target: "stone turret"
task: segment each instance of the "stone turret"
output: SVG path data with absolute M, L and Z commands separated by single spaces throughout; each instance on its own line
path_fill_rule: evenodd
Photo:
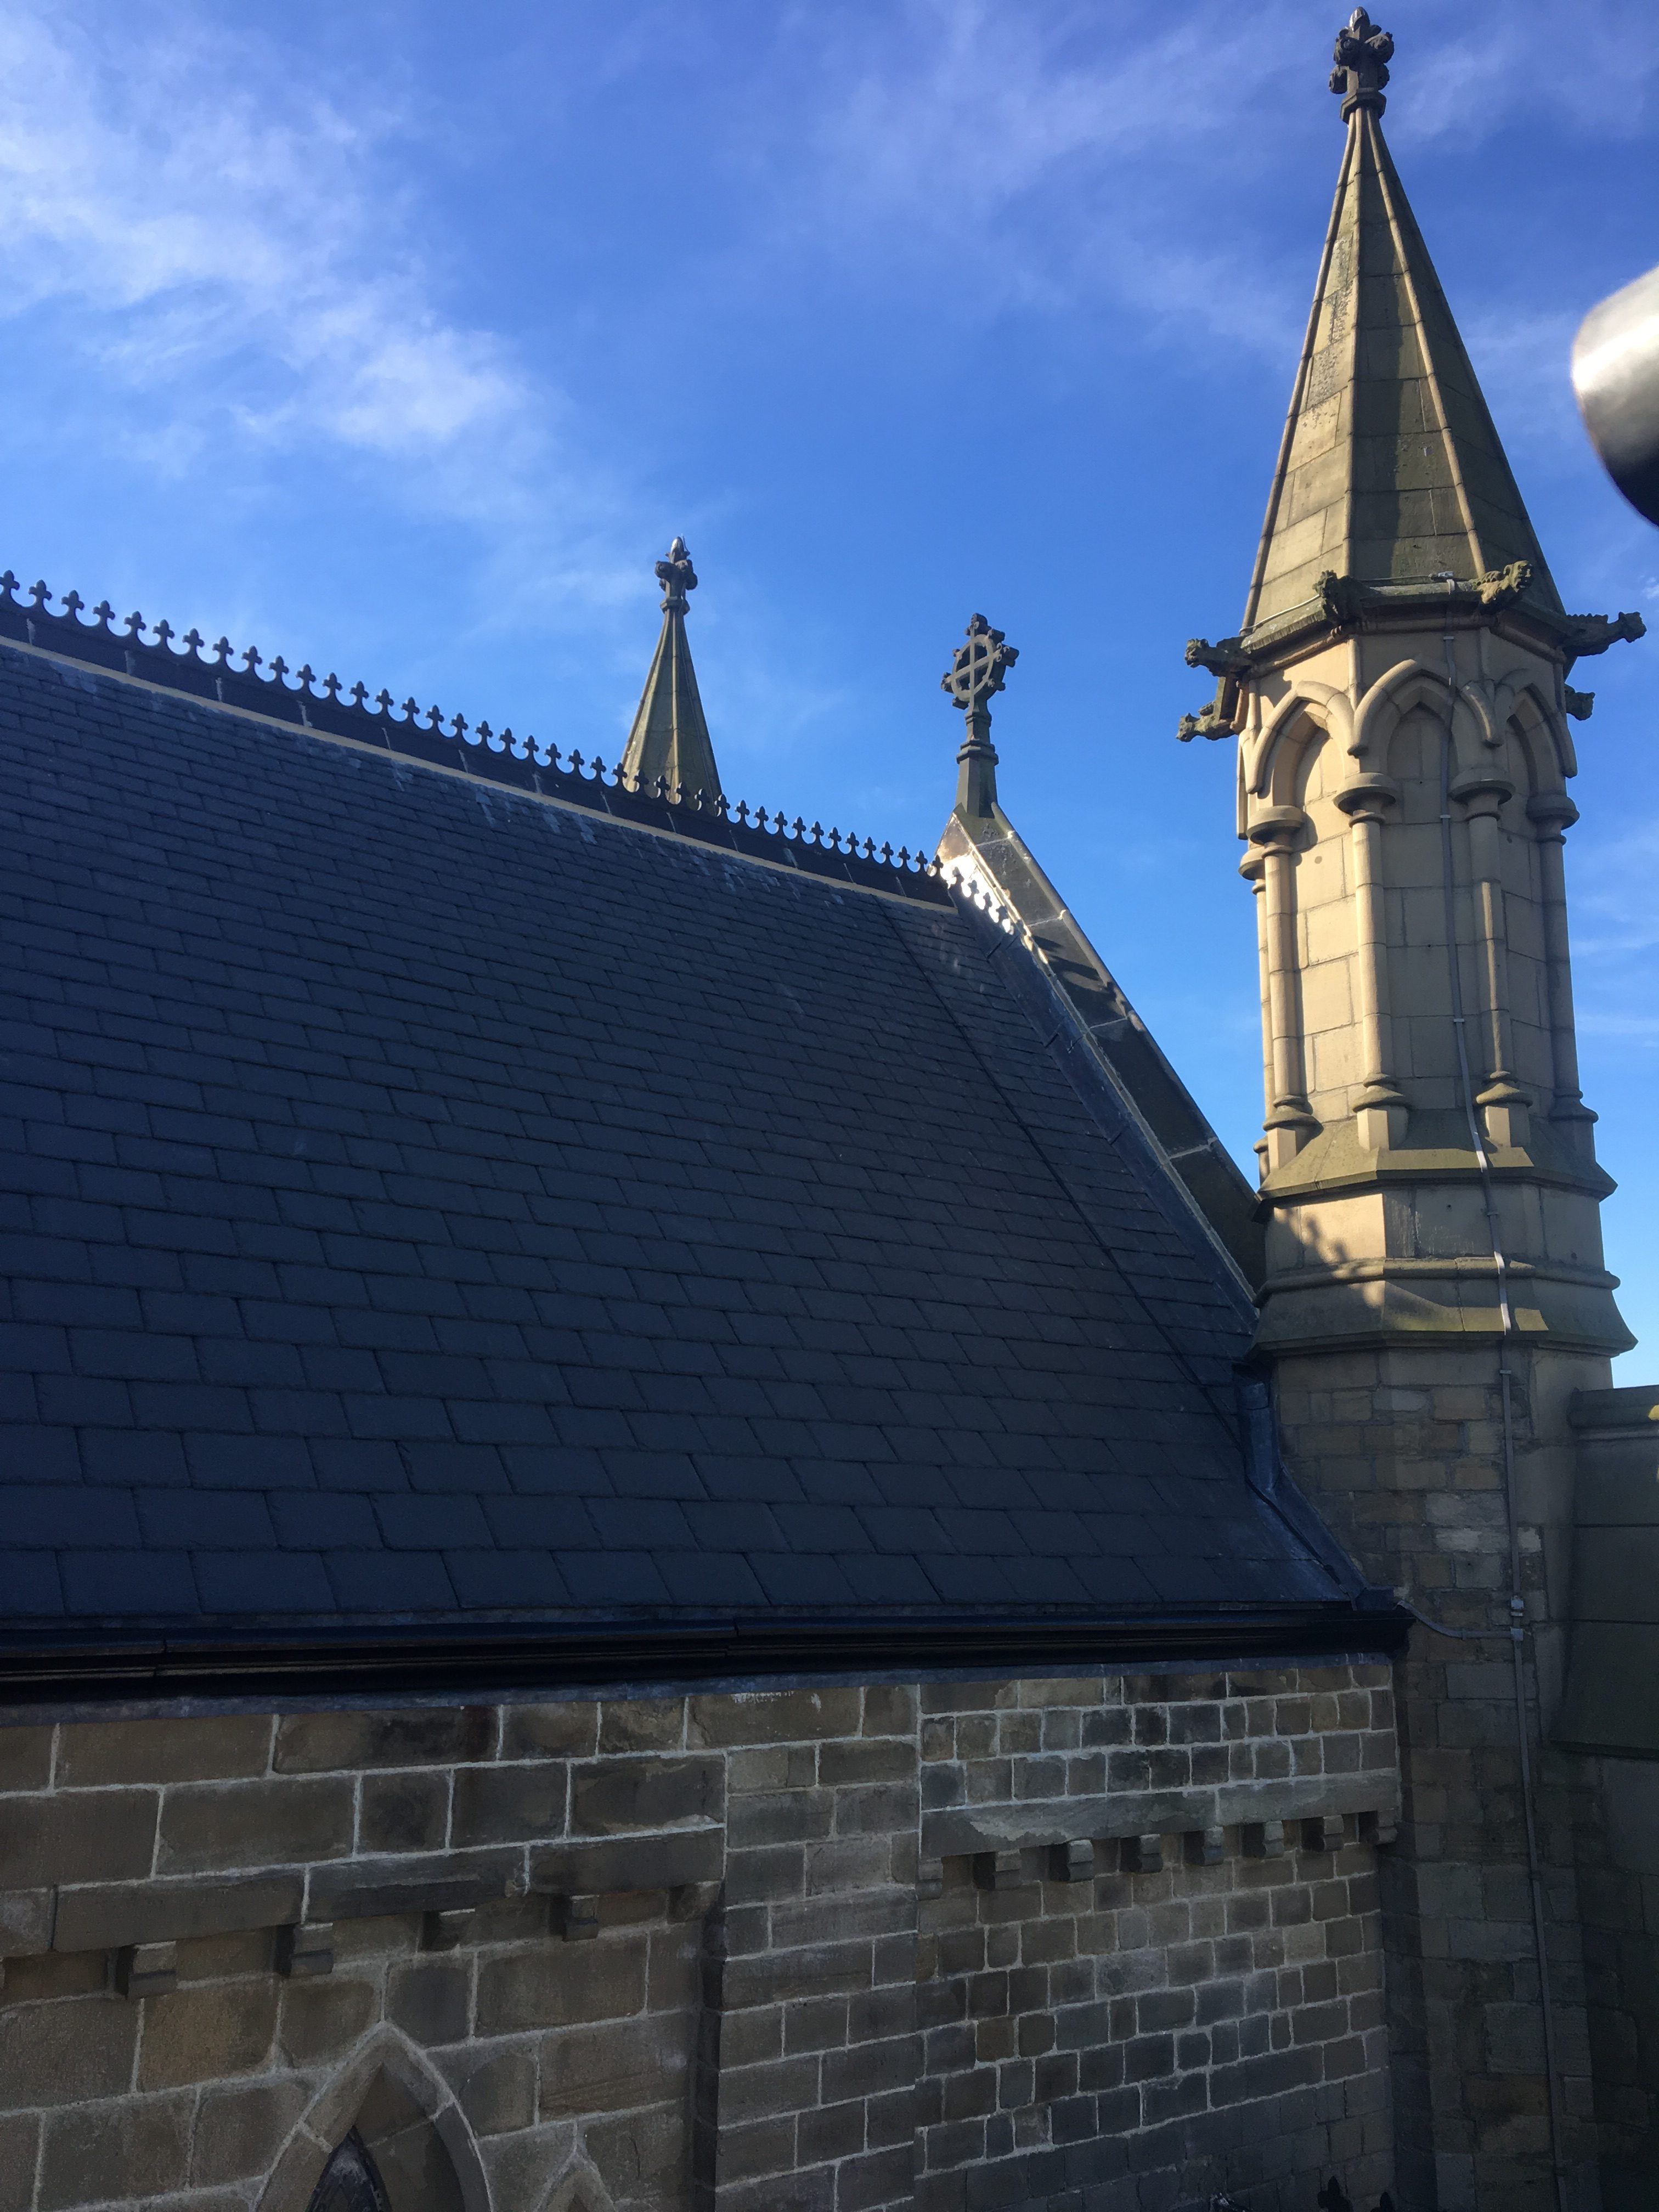
M 664 589 L 662 629 L 621 765 L 623 778 L 631 787 L 649 792 L 660 781 L 669 795 L 713 799 L 720 795 L 720 780 L 685 631 L 688 595 L 698 580 L 684 539 L 677 537 L 654 571 Z
M 1563 852 L 1577 763 L 1571 726 L 1592 703 L 1567 681 L 1576 661 L 1642 632 L 1641 619 L 1565 613 L 1381 131 L 1393 41 L 1358 9 L 1337 38 L 1334 73 L 1347 143 L 1241 632 L 1186 655 L 1218 678 L 1216 698 L 1178 734 L 1238 738 L 1238 829 L 1257 912 L 1266 1102 L 1259 1207 L 1267 1234 L 1257 1351 L 1271 1368 L 1291 1467 L 1365 1571 L 1465 1639 L 1418 1631 L 1401 1670 L 1407 1815 L 1386 1888 L 1399 2183 L 1406 2202 L 1474 2211 L 1592 2199 L 1595 2153 L 1572 1828 L 1585 1776 L 1547 1741 L 1560 1699 L 1570 1607 L 1575 1394 L 1607 1389 L 1609 1356 L 1631 1346 L 1603 1260 L 1598 1208 L 1613 1186 L 1598 1165 L 1577 1067 Z

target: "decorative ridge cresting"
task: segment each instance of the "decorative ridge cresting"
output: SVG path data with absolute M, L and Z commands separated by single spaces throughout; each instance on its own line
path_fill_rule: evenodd
M 411 696 L 398 709 L 388 690 L 371 697 L 362 682 L 345 689 L 332 673 L 319 681 L 308 665 L 291 672 L 280 655 L 267 661 L 252 647 L 235 655 L 226 637 L 209 647 L 193 628 L 173 650 L 174 630 L 165 620 L 148 626 L 136 611 L 118 630 L 107 600 L 91 609 L 93 622 L 80 619 L 85 603 L 74 590 L 62 596 L 63 614 L 51 612 L 48 586 L 38 581 L 21 600 L 14 573 L 0 574 L 0 636 L 203 700 L 327 736 L 341 737 L 411 760 L 823 878 L 837 878 L 938 906 L 951 903 L 935 854 L 883 843 L 723 798 L 624 777 L 623 770 L 512 732 L 420 708 Z

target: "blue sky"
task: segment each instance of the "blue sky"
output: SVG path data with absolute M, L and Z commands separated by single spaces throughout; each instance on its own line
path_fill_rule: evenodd
M 1261 1113 L 1251 901 L 1235 873 L 1231 767 L 1223 748 L 1175 744 L 1175 720 L 1203 696 L 1182 645 L 1237 624 L 1342 143 L 1325 85 L 1337 0 L 1239 6 L 1105 0 L 685 0 L 629 7 L 426 0 L 37 5 L 0 0 L 0 448 L 7 509 L 0 566 L 188 627 L 612 758 L 628 726 L 659 621 L 651 562 L 682 531 L 698 562 L 693 647 L 728 792 L 899 842 L 932 842 L 951 800 L 957 726 L 937 679 L 969 612 L 982 608 L 1022 651 L 997 717 L 1004 799 L 1216 1124 L 1247 1164 Z M 1620 1193 L 1606 1210 L 1609 1254 L 1643 1345 L 1622 1379 L 1659 1374 L 1659 1163 L 1650 1134 L 1659 1056 L 1658 539 L 1604 483 L 1582 438 L 1566 381 L 1571 332 L 1593 301 L 1659 258 L 1659 47 L 1650 7 L 1616 0 L 1416 0 L 1379 11 L 1399 45 L 1386 128 L 1565 596 L 1575 610 L 1643 609 L 1657 635 L 1578 671 L 1595 690 L 1569 849 L 1585 1088 Z

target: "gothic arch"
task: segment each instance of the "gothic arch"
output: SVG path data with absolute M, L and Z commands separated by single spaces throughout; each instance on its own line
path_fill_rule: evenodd
M 1303 754 L 1328 735 L 1348 739 L 1352 725 L 1348 695 L 1334 687 L 1306 681 L 1279 703 L 1255 743 L 1245 779 L 1247 794 L 1274 805 L 1298 804 L 1294 787 L 1301 781 Z
M 1529 784 L 1532 793 L 1565 792 L 1566 779 L 1577 772 L 1576 754 L 1563 718 L 1530 682 L 1505 687 L 1500 696 L 1506 726 L 1511 730 L 1530 771 Z
M 535 2212 L 617 2212 L 613 2201 L 592 2165 L 578 2153 L 557 2172 L 539 2203 Z
M 364 2038 L 351 2058 L 319 2093 L 293 2131 L 257 2203 L 255 2212 L 307 2212 L 317 2181 L 335 2148 L 355 2125 L 374 2156 L 393 2212 L 491 2212 L 489 2190 L 471 2133 L 450 2090 L 418 2050 L 396 2029 L 383 2024 Z M 586 2199 L 586 2212 L 610 2212 L 610 2207 Z
M 1498 724 L 1496 739 L 1488 734 L 1494 726 L 1489 704 L 1464 686 L 1454 690 L 1445 673 L 1418 662 L 1401 662 L 1366 694 L 1357 725 L 1360 736 L 1352 750 L 1371 756 L 1374 762 L 1386 769 L 1393 742 L 1407 716 L 1423 707 L 1443 723 L 1449 702 L 1454 770 L 1490 763 L 1492 743 L 1501 742 L 1502 723 Z
M 1433 673 L 1419 660 L 1409 658 L 1396 664 L 1367 690 L 1354 712 L 1349 750 L 1362 761 L 1368 752 L 1376 752 L 1380 758 L 1386 758 L 1388 744 L 1406 708 L 1397 702 L 1401 688 L 1413 678 L 1433 678 Z M 1439 680 L 1443 695 L 1445 688 L 1443 676 Z

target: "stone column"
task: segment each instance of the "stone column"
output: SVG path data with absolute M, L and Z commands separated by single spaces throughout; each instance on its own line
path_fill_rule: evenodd
M 1263 1103 L 1264 1117 L 1272 1112 L 1273 1103 L 1272 1031 L 1270 1015 L 1270 966 L 1265 890 L 1266 855 L 1259 847 L 1253 847 L 1239 863 L 1239 872 L 1252 890 L 1258 957 L 1259 994 L 1261 1020 Z M 1256 1145 L 1259 1166 L 1265 1166 L 1266 1145 Z
M 1385 776 L 1364 775 L 1336 796 L 1335 803 L 1350 819 L 1358 945 L 1358 995 L 1360 1012 L 1363 1079 L 1354 1106 L 1359 1141 L 1367 1151 L 1397 1146 L 1405 1141 L 1408 1108 L 1393 1073 L 1394 1042 L 1390 1012 L 1387 929 L 1382 868 L 1382 826 L 1389 811 L 1399 805 L 1399 787 Z
M 1307 817 L 1300 808 L 1281 806 L 1265 809 L 1249 826 L 1249 839 L 1262 851 L 1265 890 L 1268 1029 L 1271 1074 L 1269 1105 L 1265 1122 L 1269 1170 L 1291 1161 L 1319 1127 L 1308 1102 L 1299 1013 L 1299 969 L 1293 858 L 1296 843 L 1307 825 Z
M 1565 833 L 1578 818 L 1578 810 L 1565 793 L 1543 792 L 1528 799 L 1526 812 L 1537 829 L 1540 872 L 1553 1085 L 1551 1117 L 1576 1150 L 1588 1155 L 1590 1147 L 1589 1129 L 1597 1116 L 1583 1104 L 1579 1077 L 1572 999 L 1564 859 Z
M 1529 1132 L 1530 1095 L 1516 1081 L 1510 1027 L 1506 927 L 1501 875 L 1500 820 L 1503 805 L 1514 795 L 1514 782 L 1494 766 L 1463 771 L 1450 785 L 1451 796 L 1463 805 L 1468 829 L 1472 894 L 1478 938 L 1480 1025 L 1466 1023 L 1465 1033 L 1473 1074 L 1486 1077 L 1474 1102 L 1480 1109 L 1488 1142 L 1498 1147 L 1525 1146 Z

